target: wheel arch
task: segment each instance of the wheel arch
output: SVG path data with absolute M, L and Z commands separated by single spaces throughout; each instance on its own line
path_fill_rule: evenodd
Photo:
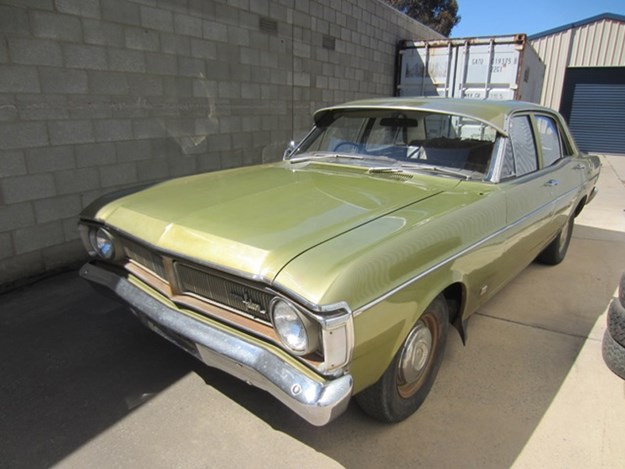
M 585 205 L 586 205 L 587 197 L 585 194 L 583 197 L 578 203 L 574 211 L 574 217 L 577 217 L 582 211 Z
M 448 324 L 453 325 L 459 332 L 464 343 L 464 330 L 463 319 L 466 306 L 467 288 L 464 283 L 459 280 L 449 277 L 447 272 L 447 283 L 440 277 L 434 280 L 418 286 L 414 285 L 397 294 L 404 296 L 403 302 L 408 305 L 408 299 L 412 298 L 412 305 L 418 307 L 410 314 L 405 314 L 402 320 L 382 334 L 377 334 L 369 337 L 356 347 L 361 349 L 356 352 L 352 366 L 355 376 L 363 375 L 363 380 L 355 379 L 355 389 L 356 393 L 377 381 L 390 364 L 405 340 L 409 332 L 428 306 L 440 295 L 444 298 L 449 314 Z M 380 303 L 362 315 L 371 315 L 366 321 L 370 324 L 365 329 L 372 327 L 378 320 L 374 318 L 379 315 L 383 306 Z M 416 297 L 421 299 L 415 303 Z M 358 324 L 355 330 L 358 334 Z
M 465 284 L 459 281 L 453 283 L 444 289 L 442 292 L 447 304 L 450 324 L 458 331 L 463 342 L 466 343 L 465 325 L 464 316 L 464 312 L 466 301 L 467 289 Z

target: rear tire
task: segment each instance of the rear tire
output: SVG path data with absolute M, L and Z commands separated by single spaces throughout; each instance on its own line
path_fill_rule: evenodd
M 399 422 L 413 414 L 421 405 L 432 387 L 443 357 L 449 325 L 448 310 L 445 298 L 440 294 L 426 309 L 412 329 L 385 372 L 377 382 L 354 397 L 365 412 L 376 419 L 386 422 Z
M 562 262 L 566 256 L 572 235 L 574 223 L 574 216 L 572 215 L 555 239 L 538 255 L 537 260 L 543 264 L 552 265 L 556 265 Z

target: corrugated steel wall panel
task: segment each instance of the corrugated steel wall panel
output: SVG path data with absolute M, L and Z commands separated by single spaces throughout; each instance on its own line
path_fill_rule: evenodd
M 532 45 L 546 65 L 546 69 L 541 104 L 554 108 L 559 110 L 566 67 L 592 67 L 625 66 L 625 23 L 608 19 L 604 19 L 599 21 L 549 35 L 532 40 Z
M 532 44 L 540 57 L 546 65 L 541 104 L 557 109 L 560 103 L 562 87 L 566 68 L 567 67 L 570 44 L 571 30 L 566 31 L 532 41 Z

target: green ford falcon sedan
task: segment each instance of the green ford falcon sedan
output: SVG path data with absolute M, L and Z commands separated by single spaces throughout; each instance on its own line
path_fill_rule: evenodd
M 469 316 L 534 260 L 557 265 L 567 253 L 575 218 L 594 195 L 600 168 L 599 158 L 580 153 L 562 117 L 554 111 L 530 103 L 416 98 L 392 98 L 358 101 L 316 111 L 313 130 L 298 144 L 288 147 L 282 162 L 196 175 L 103 197 L 81 213 L 79 228 L 85 245 L 93 259 L 81 269 L 81 276 L 124 301 L 147 326 L 208 364 L 265 390 L 310 423 L 323 426 L 341 414 L 353 396 L 364 411 L 379 420 L 394 422 L 407 418 L 421 405 L 433 384 L 443 356 L 450 324 L 464 337 Z

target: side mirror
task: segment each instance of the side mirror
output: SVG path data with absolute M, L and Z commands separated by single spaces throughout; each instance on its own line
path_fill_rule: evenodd
M 286 159 L 290 157 L 293 152 L 297 149 L 298 145 L 294 140 L 290 141 L 283 154 L 283 159 Z

